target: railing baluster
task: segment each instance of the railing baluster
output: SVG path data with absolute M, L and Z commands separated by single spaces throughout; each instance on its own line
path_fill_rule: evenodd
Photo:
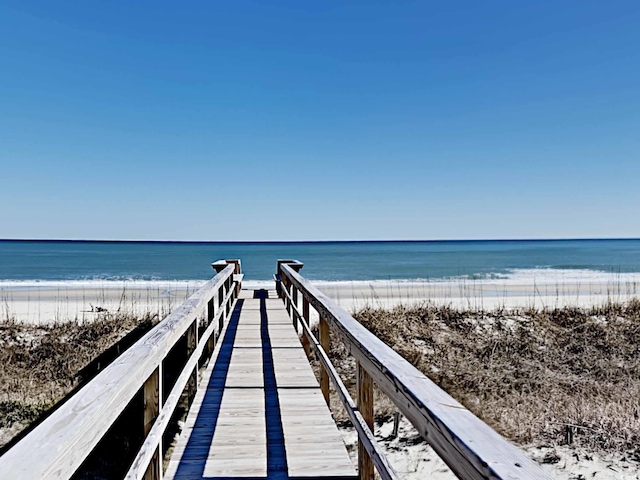
M 284 287 L 287 294 L 288 294 L 286 298 L 286 309 L 288 314 L 291 315 L 291 302 L 290 298 L 291 292 L 291 285 L 287 278 L 284 282 Z
M 292 314 L 292 305 L 296 307 L 297 309 L 297 299 L 298 293 L 296 288 L 292 284 L 291 289 L 291 293 L 293 300 L 293 302 L 289 302 L 287 305 L 287 310 L 289 314 L 292 317 L 293 321 L 293 325 L 296 332 L 297 333 L 299 333 L 298 317 L 294 314 Z
M 357 374 L 357 407 L 369 428 L 374 431 L 373 418 L 373 382 L 369 374 L 362 367 L 359 362 L 356 362 Z M 358 445 L 358 474 L 360 480 L 374 480 L 374 465 L 365 448 L 363 443 L 359 438 Z
M 307 325 L 310 325 L 310 316 L 309 303 L 306 297 L 303 294 L 303 316 L 305 321 Z M 307 357 L 310 358 L 311 352 L 309 341 L 306 335 L 302 335 L 301 342 Z
M 293 284 L 292 286 L 292 290 L 293 306 L 294 304 L 297 309 L 298 307 L 298 290 Z
M 187 362 L 191 355 L 196 349 L 198 342 L 198 323 L 197 318 L 189 328 L 186 333 L 187 345 L 187 350 L 186 354 Z M 197 388 L 198 370 L 197 364 L 191 375 L 191 377 L 187 385 L 188 398 L 190 398 L 194 395 Z
M 211 298 L 207 304 L 207 327 L 211 323 L 215 316 L 215 305 L 214 298 Z M 210 336 L 207 341 L 207 355 L 209 356 L 213 351 L 215 346 L 216 336 L 214 331 Z
M 225 283 L 225 296 L 230 292 L 231 286 L 231 277 L 229 277 Z M 230 313 L 230 304 L 228 301 L 225 305 L 225 310 L 227 319 Z
M 159 414 L 162 405 L 162 395 L 161 386 L 162 378 L 160 365 L 151 375 L 145 383 L 143 388 L 144 402 L 144 435 L 147 436 Z M 162 441 L 160 440 L 159 444 L 154 454 L 145 474 L 145 480 L 161 480 L 162 476 Z
M 327 355 L 329 355 L 330 347 L 330 331 L 328 323 L 325 319 L 321 317 L 319 323 L 319 337 L 320 345 Z M 330 406 L 329 374 L 322 365 L 320 372 L 320 384 L 323 395 L 328 406 Z

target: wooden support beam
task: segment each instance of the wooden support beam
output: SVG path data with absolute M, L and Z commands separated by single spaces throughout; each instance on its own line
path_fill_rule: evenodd
M 320 318 L 319 325 L 319 340 L 322 348 L 328 356 L 330 349 L 330 328 L 328 322 L 324 318 Z M 327 371 L 322 365 L 320 372 L 320 384 L 323 395 L 328 406 L 330 406 L 329 376 Z
M 144 435 L 147 436 L 158 416 L 161 409 L 162 398 L 161 383 L 162 382 L 161 367 L 159 366 L 151 375 L 145 383 L 143 387 L 144 403 Z M 162 458 L 161 454 L 162 448 L 161 440 L 147 468 L 145 475 L 145 480 L 161 480 L 162 476 Z
M 374 431 L 373 418 L 373 383 L 372 379 L 365 369 L 357 361 L 357 405 L 358 409 L 366 423 L 372 432 Z M 358 474 L 360 480 L 374 480 L 374 465 L 366 450 L 363 442 L 358 440 Z

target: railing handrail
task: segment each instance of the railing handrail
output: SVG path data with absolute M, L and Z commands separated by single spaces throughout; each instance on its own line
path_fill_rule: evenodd
M 163 360 L 180 339 L 190 328 L 197 327 L 198 320 L 203 313 L 208 314 L 210 323 L 209 334 L 219 317 L 223 318 L 235 297 L 236 287 L 232 288 L 234 273 L 239 273 L 239 263 L 230 263 L 210 280 L 128 349 L 10 449 L 0 459 L 0 478 L 23 479 L 37 479 L 70 478 L 82 464 L 130 402 L 154 373 L 159 374 Z M 183 370 L 194 367 L 191 354 Z M 214 315 L 213 308 L 216 295 L 219 301 Z M 194 348 L 195 353 L 202 352 L 203 344 L 200 349 Z M 156 397 L 162 395 L 157 388 Z
M 297 261 L 293 268 L 284 260 L 278 264 L 278 273 L 285 285 L 290 284 L 302 294 L 305 301 L 315 308 L 321 318 L 328 323 L 332 331 L 338 334 L 345 343 L 350 353 L 400 411 L 413 425 L 458 477 L 464 479 L 549 479 L 553 478 L 518 448 L 510 443 L 435 384 L 427 377 L 359 323 L 347 312 L 297 272 L 303 265 Z M 297 295 L 294 289 L 294 295 L 288 295 L 295 302 Z

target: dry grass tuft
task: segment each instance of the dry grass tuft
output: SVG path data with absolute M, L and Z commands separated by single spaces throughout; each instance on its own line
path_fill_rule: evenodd
M 90 375 L 86 368 L 92 362 L 129 333 L 146 331 L 157 322 L 157 315 L 148 314 L 140 318 L 132 315 L 106 313 L 89 322 L 71 321 L 45 325 L 35 325 L 8 320 L 0 321 L 0 447 L 25 427 L 37 419 Z M 93 367 L 94 373 L 100 366 Z
M 413 308 L 398 307 L 392 310 L 366 308 L 353 315 L 356 319 L 479 417 L 507 438 L 519 444 L 562 444 L 568 441 L 591 450 L 605 452 L 636 451 L 640 438 L 640 301 L 635 300 L 625 304 L 609 304 L 592 309 L 562 308 L 544 310 L 494 311 L 461 311 L 445 306 L 426 305 Z M 348 387 L 355 392 L 354 362 L 338 338 L 332 338 L 332 359 Z M 395 407 L 382 398 L 376 412 L 378 419 L 388 418 Z

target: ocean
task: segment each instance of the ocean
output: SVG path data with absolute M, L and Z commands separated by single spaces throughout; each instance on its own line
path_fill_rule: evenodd
M 246 281 L 264 282 L 271 279 L 279 257 L 304 261 L 303 275 L 312 280 L 328 282 L 438 281 L 466 279 L 477 281 L 529 281 L 537 278 L 540 283 L 567 280 L 589 282 L 640 279 L 640 239 L 600 240 L 552 240 L 333 242 L 234 243 L 176 242 L 26 241 L 0 241 L 0 286 L 25 287 L 100 282 L 156 282 L 205 280 L 214 275 L 210 265 L 214 260 L 240 257 Z

